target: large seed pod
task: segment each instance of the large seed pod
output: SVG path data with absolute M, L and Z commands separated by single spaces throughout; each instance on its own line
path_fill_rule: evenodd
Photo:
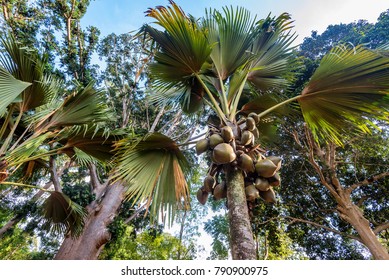
M 246 120 L 246 129 L 250 131 L 254 130 L 254 129 L 256 126 L 255 120 L 251 117 L 248 117 Z
M 215 186 L 216 182 L 215 178 L 210 175 L 207 175 L 204 180 L 203 184 L 204 188 L 205 191 L 209 193 L 212 192 L 213 187 Z
M 241 169 L 247 172 L 254 172 L 255 170 L 255 169 L 254 165 L 253 160 L 250 156 L 246 154 L 243 154 L 239 157 L 238 162 L 238 163 Z
M 246 130 L 246 131 L 243 132 L 241 138 L 241 144 L 243 145 L 247 145 L 251 143 L 254 137 L 252 133 L 251 132 Z
M 263 160 L 258 161 L 255 165 L 256 172 L 261 176 L 267 178 L 271 177 L 276 173 L 277 167 L 271 160 L 267 159 L 263 159 Z
M 213 193 L 215 200 L 219 200 L 227 197 L 227 190 L 226 186 L 224 182 L 221 183 L 216 185 L 214 189 Z
M 196 151 L 197 155 L 199 155 L 203 153 L 208 150 L 209 146 L 208 141 L 208 139 L 202 139 L 198 141 L 197 140 L 196 147 Z
M 276 203 L 276 198 L 274 190 L 270 187 L 269 190 L 268 190 L 264 192 L 259 192 L 259 194 L 264 201 L 271 203 Z
M 203 205 L 205 205 L 206 202 L 208 198 L 209 193 L 204 191 L 200 188 L 197 193 L 197 198 L 199 202 Z
M 221 135 L 223 139 L 226 143 L 228 143 L 233 139 L 234 135 L 231 127 L 227 126 L 225 126 L 221 128 Z
M 259 116 L 255 113 L 253 112 L 251 113 L 247 116 L 253 118 L 256 124 L 258 124 L 260 120 Z
M 267 159 L 271 160 L 277 167 L 277 171 L 281 168 L 282 160 L 282 158 L 277 156 L 270 156 L 265 159 Z
M 209 140 L 209 144 L 210 148 L 214 148 L 219 144 L 224 142 L 223 137 L 222 139 L 221 135 L 218 134 L 214 134 L 210 136 Z
M 229 144 L 225 143 L 221 143 L 215 147 L 212 154 L 213 156 L 213 160 L 218 164 L 226 164 L 231 162 L 235 160 L 236 159 L 236 155 L 233 149 Z
M 275 173 L 272 177 L 268 178 L 269 182 L 271 186 L 276 187 L 280 185 L 281 183 L 281 178 L 279 174 L 280 173 Z
M 270 186 L 269 181 L 267 179 L 261 178 L 256 178 L 254 185 L 257 189 L 257 190 L 261 191 L 265 191 L 269 190 Z
M 246 199 L 251 202 L 255 201 L 255 199 L 259 197 L 259 192 L 255 187 L 254 185 L 250 185 L 245 188 Z

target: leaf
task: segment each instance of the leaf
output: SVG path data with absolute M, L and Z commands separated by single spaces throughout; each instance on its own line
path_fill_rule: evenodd
M 274 106 L 275 106 L 283 101 L 281 96 L 277 96 L 276 94 L 272 93 L 268 93 L 266 94 L 262 94 L 256 97 L 244 105 L 242 107 L 240 111 L 240 112 L 245 114 L 247 115 L 252 112 L 259 113 L 260 113 Z M 285 105 L 277 108 L 273 111 L 276 114 L 280 116 L 287 116 L 293 113 L 293 109 L 289 105 Z
M 211 49 L 203 33 L 199 28 L 196 22 L 185 15 L 181 8 L 172 1 L 170 1 L 170 7 L 159 6 L 154 9 L 149 9 L 146 13 L 147 16 L 155 18 L 158 24 L 164 28 L 164 32 L 158 30 L 148 25 L 144 26 L 144 31 L 150 35 L 159 45 L 162 49 L 154 55 L 156 63 L 150 66 L 150 73 L 153 78 L 160 81 L 170 83 L 176 83 L 186 79 L 195 73 L 198 73 L 209 56 Z
M 87 213 L 85 209 L 76 203 L 72 201 L 69 197 L 62 193 L 54 190 L 46 200 L 43 207 L 44 215 L 46 222 L 46 226 L 50 229 L 55 233 L 62 233 L 69 234 L 73 237 L 79 236 L 82 232 L 85 220 Z
M 366 49 L 361 46 L 354 48 L 347 48 L 344 46 L 339 46 L 335 48 L 323 58 L 318 68 L 307 85 L 304 89 L 301 96 L 298 100 L 305 120 L 312 131 L 316 139 L 320 138 L 329 141 L 333 141 L 342 146 L 342 134 L 347 133 L 356 133 L 357 131 L 370 132 L 368 125 L 375 125 L 371 122 L 371 118 L 378 120 L 388 121 L 389 113 L 389 57 L 384 57 L 373 51 Z
M 258 22 L 257 27 L 259 31 L 257 35 L 250 51 L 254 54 L 255 57 L 251 63 L 251 71 L 248 76 L 248 81 L 252 83 L 258 89 L 264 91 L 273 88 L 278 88 L 285 87 L 287 83 L 283 76 L 286 72 L 288 68 L 288 59 L 290 56 L 293 48 L 291 45 L 296 37 L 291 31 L 287 31 L 291 28 L 290 14 L 284 13 L 277 17 L 278 18 L 268 16 L 268 17 Z
M 172 222 L 177 207 L 187 207 L 189 200 L 189 193 L 185 175 L 189 170 L 187 161 L 175 142 L 166 136 L 158 133 L 147 134 L 143 139 L 132 138 L 128 138 L 118 141 L 115 148 L 116 154 L 116 167 L 114 177 L 115 182 L 120 180 L 128 184 L 128 198 L 138 202 L 147 201 L 147 205 L 148 209 L 155 218 L 163 211 L 167 211 Z
M 8 106 L 15 101 L 15 100 L 25 89 L 31 85 L 31 83 L 24 82 L 17 79 L 16 79 L 2 67 L 0 65 L 0 116 L 3 116 Z
M 255 35 L 254 20 L 251 16 L 249 11 L 241 7 L 235 9 L 231 7 L 223 7 L 223 14 L 216 10 L 212 10 L 206 11 L 206 15 L 202 25 L 209 43 L 212 47 L 212 51 L 210 56 L 214 65 L 216 75 L 222 80 L 224 80 L 237 69 L 244 65 L 250 57 L 250 55 L 247 51 L 250 47 L 253 41 Z

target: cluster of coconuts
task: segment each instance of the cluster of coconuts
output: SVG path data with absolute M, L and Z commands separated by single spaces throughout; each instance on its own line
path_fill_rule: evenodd
M 242 170 L 244 175 L 246 199 L 250 210 L 252 209 L 262 200 L 272 203 L 276 202 L 275 194 L 273 188 L 279 186 L 282 181 L 278 172 L 281 166 L 281 158 L 276 156 L 264 157 L 265 150 L 261 149 L 259 144 L 255 145 L 255 141 L 259 136 L 259 132 L 256 126 L 259 122 L 259 116 L 255 113 L 250 113 L 247 118 L 243 117 L 239 119 L 236 123 L 223 124 L 218 127 L 210 125 L 209 130 L 205 139 L 199 140 L 196 144 L 196 151 L 198 155 L 207 152 L 210 157 L 212 162 L 207 175 L 204 180 L 203 185 L 197 192 L 197 199 L 201 204 L 205 204 L 210 193 L 216 201 L 227 197 L 227 184 L 222 178 L 221 174 L 230 168 Z

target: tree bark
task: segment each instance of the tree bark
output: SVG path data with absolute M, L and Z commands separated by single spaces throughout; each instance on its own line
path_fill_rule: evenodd
M 371 228 L 368 220 L 364 217 L 362 212 L 356 205 L 352 204 L 348 204 L 348 206 L 339 208 L 342 218 L 352 225 L 353 228 L 357 231 L 362 243 L 367 247 L 373 256 L 374 259 L 379 260 L 389 260 L 389 254 L 386 248 L 380 242 L 375 234 Z
M 233 170 L 232 168 L 226 172 L 227 178 L 227 202 L 229 219 L 230 237 L 232 258 L 235 260 L 256 260 L 256 249 L 249 217 L 244 184 L 244 178 L 241 170 Z
M 123 201 L 125 192 L 125 188 L 122 184 L 116 183 L 115 184 L 107 186 L 106 191 L 100 203 L 94 202 L 87 207 L 89 213 L 81 236 L 75 239 L 69 236 L 66 237 L 55 257 L 58 260 L 93 260 L 97 259 L 103 247 L 110 239 L 110 234 L 107 228 L 117 214 L 117 211 Z

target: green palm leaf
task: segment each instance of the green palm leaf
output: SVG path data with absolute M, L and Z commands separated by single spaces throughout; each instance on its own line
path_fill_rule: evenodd
M 95 126 L 101 123 L 109 122 L 114 120 L 113 115 L 107 104 L 103 91 L 94 89 L 92 82 L 89 85 L 76 91 L 65 99 L 60 106 L 57 106 L 56 110 L 49 112 L 50 108 L 46 108 L 40 115 L 41 119 L 35 119 L 36 126 L 36 130 L 61 130 L 63 127 L 89 125 Z
M 82 232 L 85 220 L 87 213 L 85 209 L 76 203 L 72 201 L 69 197 L 62 193 L 54 190 L 46 200 L 43 208 L 44 212 L 44 216 L 46 220 L 46 226 L 54 232 L 57 233 L 62 233 L 69 234 L 74 237 L 79 236 Z
M 181 8 L 172 1 L 170 1 L 171 6 L 166 7 L 159 6 L 154 9 L 149 9 L 146 13 L 147 16 L 155 18 L 158 24 L 164 28 L 166 32 L 162 32 L 148 25 L 144 27 L 145 31 L 158 43 L 161 49 L 155 56 L 156 63 L 150 66 L 151 76 L 164 83 L 175 83 L 191 76 L 195 73 L 198 73 L 209 56 L 211 49 L 204 35 L 197 25 L 197 23 L 185 15 Z
M 251 71 L 248 76 L 248 81 L 255 85 L 256 88 L 263 91 L 267 89 L 284 87 L 286 85 L 286 81 L 283 77 L 288 68 L 288 59 L 293 48 L 291 45 L 297 36 L 288 31 L 291 27 L 292 22 L 289 14 L 284 13 L 277 17 L 278 18 L 268 16 L 267 18 L 258 22 L 258 33 L 252 46 L 251 51 L 255 56 L 255 58 L 251 63 L 250 67 Z
M 241 7 L 235 9 L 226 7 L 223 7 L 223 14 L 215 10 L 207 11 L 203 23 L 204 33 L 205 33 L 209 43 L 212 47 L 211 57 L 217 76 L 222 80 L 224 80 L 238 68 L 247 63 L 247 61 L 250 57 L 250 55 L 247 51 L 251 45 L 255 36 L 254 19 L 252 19 L 249 11 Z
M 48 101 L 53 98 L 53 91 L 47 91 L 47 88 L 52 86 L 46 83 L 47 79 L 51 80 L 54 78 L 47 78 L 43 73 L 45 61 L 37 55 L 36 51 L 23 47 L 12 36 L 1 38 L 2 47 L 3 45 L 5 52 L 0 57 L 0 63 L 7 71 L 17 79 L 31 84 L 32 85 L 24 90 L 21 97 L 21 109 L 24 111 L 35 108 L 44 104 Z
M 5 112 L 8 106 L 15 101 L 15 100 L 27 87 L 31 85 L 31 83 L 24 82 L 17 79 L 16 79 L 2 67 L 0 65 L 0 116 L 4 115 Z
M 127 138 L 120 141 L 116 144 L 116 149 L 117 156 L 116 160 L 117 166 L 114 177 L 115 180 L 122 180 L 128 184 L 128 198 L 137 202 L 146 201 L 151 214 L 156 218 L 161 211 L 168 211 L 171 223 L 177 207 L 187 207 L 189 196 L 188 186 L 185 179 L 185 175 L 188 171 L 188 163 L 175 142 L 166 136 L 158 133 L 152 133 L 140 140 L 135 138 Z
M 369 132 L 368 124 L 373 125 L 373 123 L 368 119 L 373 118 L 380 120 L 388 121 L 389 113 L 389 58 L 382 56 L 375 52 L 359 46 L 355 48 L 347 48 L 343 45 L 335 48 L 323 58 L 318 68 L 307 85 L 304 89 L 300 98 L 298 98 L 304 118 L 316 137 L 336 142 L 338 144 L 342 144 L 342 134 L 352 131 L 355 132 L 358 130 L 365 132 Z

